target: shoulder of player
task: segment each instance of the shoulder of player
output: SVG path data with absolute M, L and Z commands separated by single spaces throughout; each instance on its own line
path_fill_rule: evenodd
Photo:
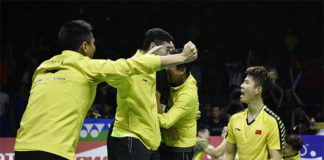
M 245 116 L 245 111 L 241 111 L 241 112 L 236 113 L 232 115 L 230 119 L 231 121 L 242 118 L 245 118 L 244 114 Z
M 266 119 L 272 121 L 276 121 L 277 123 L 281 122 L 281 120 L 279 116 L 269 109 L 270 108 L 265 107 L 263 110 L 264 114 Z

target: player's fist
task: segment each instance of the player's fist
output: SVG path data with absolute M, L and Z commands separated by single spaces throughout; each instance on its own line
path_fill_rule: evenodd
M 193 44 L 190 40 L 189 42 L 185 44 L 182 52 L 181 55 L 184 56 L 185 62 L 188 63 L 193 61 L 197 59 L 198 57 L 198 52 L 196 47 L 195 44 Z

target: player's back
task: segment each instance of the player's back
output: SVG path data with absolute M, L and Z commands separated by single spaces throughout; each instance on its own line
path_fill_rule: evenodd
M 70 51 L 64 51 L 63 54 L 55 56 L 41 64 L 34 73 L 30 95 L 27 107 L 21 121 L 21 125 L 16 138 L 15 150 L 19 151 L 36 150 L 45 151 L 73 159 L 82 123 L 90 106 L 92 103 L 95 95 L 96 87 L 96 83 L 90 84 L 79 67 L 85 57 L 78 53 Z

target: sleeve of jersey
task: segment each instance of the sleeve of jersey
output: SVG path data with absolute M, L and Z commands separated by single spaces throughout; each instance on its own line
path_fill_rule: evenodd
M 171 108 L 167 113 L 158 114 L 159 122 L 160 126 L 167 129 L 174 125 L 178 120 L 187 115 L 192 109 L 191 107 L 194 102 L 194 97 L 186 93 L 187 94 L 181 94 L 176 100 L 174 104 Z
M 284 148 L 284 140 L 286 131 L 285 130 L 284 126 L 279 117 L 277 117 L 279 118 L 272 121 L 268 121 L 272 123 L 269 123 L 269 130 L 267 138 L 267 145 L 270 151 L 271 150 L 283 150 Z
M 102 60 L 88 59 L 84 61 L 80 67 L 82 68 L 86 76 L 88 77 L 89 81 L 101 82 L 104 81 L 108 82 L 111 85 L 117 87 L 120 80 L 128 76 L 139 74 L 150 74 L 155 72 L 161 69 L 161 61 L 160 56 L 148 55 L 144 55 L 135 58 L 123 59 L 119 59 L 115 61 L 109 60 Z
M 234 123 L 233 125 L 234 121 L 233 123 L 234 119 L 234 116 L 232 116 L 228 124 L 228 132 L 226 136 L 227 143 L 228 142 L 232 144 L 236 144 L 236 142 L 234 134 L 234 125 L 233 127 Z

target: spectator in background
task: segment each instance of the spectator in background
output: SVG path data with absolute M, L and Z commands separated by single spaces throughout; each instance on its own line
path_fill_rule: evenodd
M 294 88 L 292 89 L 288 89 L 290 88 L 283 90 L 279 90 L 280 92 L 280 97 L 277 103 L 278 111 L 279 115 L 282 119 L 283 123 L 284 123 L 286 128 L 287 134 L 289 134 L 293 132 L 293 128 L 295 127 L 296 123 L 294 125 L 293 122 L 294 116 L 292 116 L 292 113 L 294 113 L 294 110 L 300 106 L 304 106 L 304 105 L 296 93 Z
M 15 129 L 14 134 L 15 136 L 18 129 L 20 126 L 20 122 L 23 115 L 25 111 L 28 101 L 29 93 L 29 89 L 27 84 L 22 83 L 19 88 L 17 93 L 15 94 L 11 97 L 11 102 L 10 107 L 12 110 L 14 117 Z
M 299 134 L 308 134 L 313 131 L 310 130 L 311 123 L 311 120 L 309 116 L 307 114 L 303 109 L 301 106 L 299 106 L 293 110 L 292 115 L 292 128 L 294 133 Z
M 239 87 L 242 81 L 242 78 L 243 76 L 241 63 L 238 61 L 239 62 L 229 63 L 226 64 L 228 76 L 229 78 L 228 85 L 230 89 L 237 88 Z
M 106 103 L 107 104 L 111 105 L 112 107 L 116 108 L 117 104 L 116 103 L 116 95 L 117 89 L 110 86 L 106 83 L 102 83 L 98 85 L 98 89 L 96 98 L 94 103 L 102 105 Z
M 8 94 L 2 91 L 2 85 L 0 82 L 0 117 L 2 117 L 5 113 L 8 108 L 9 108 L 9 104 L 10 100 Z
M 102 105 L 101 118 L 114 118 L 114 116 L 115 116 L 113 112 L 114 112 L 114 107 L 107 103 L 105 103 Z
M 203 103 L 205 104 L 201 104 L 199 107 L 200 112 L 201 110 L 201 117 L 198 121 L 202 123 L 208 123 L 210 121 L 212 113 L 211 108 L 211 107 L 210 103 Z
M 220 136 L 222 133 L 222 128 L 223 130 L 224 126 L 228 126 L 227 125 L 229 118 L 225 116 L 224 112 L 223 111 L 222 107 L 221 107 L 217 105 L 212 108 L 212 116 L 209 122 L 208 123 L 209 128 L 210 126 L 210 131 L 212 136 Z
M 16 127 L 15 128 L 14 121 L 14 116 L 12 110 L 9 106 L 10 99 L 9 98 L 8 94 L 2 91 L 2 85 L 0 82 L 0 137 L 10 137 L 15 135 L 14 131 Z
M 224 112 L 225 114 L 232 115 L 236 113 L 240 112 L 244 110 L 244 107 L 240 100 L 240 96 L 241 94 L 240 89 L 236 88 L 238 89 L 234 89 L 230 95 L 230 97 L 229 104 L 225 107 Z
M 90 109 L 89 109 L 87 113 L 86 118 L 101 118 L 102 117 L 98 108 L 97 105 L 93 104 L 92 105 Z

